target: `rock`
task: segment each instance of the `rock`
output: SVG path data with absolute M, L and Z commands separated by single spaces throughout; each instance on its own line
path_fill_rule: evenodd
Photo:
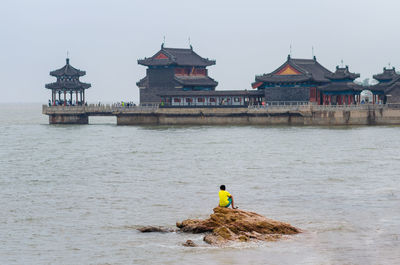
M 191 240 L 187 240 L 186 242 L 182 244 L 183 246 L 188 247 L 196 247 L 197 245 Z
M 283 237 L 281 235 L 290 235 L 300 233 L 300 229 L 292 226 L 290 224 L 269 219 L 257 213 L 220 207 L 213 208 L 214 213 L 206 220 L 191 219 L 185 220 L 176 224 L 180 231 L 194 233 L 207 233 L 203 239 L 206 243 L 214 245 L 220 245 L 232 241 L 246 242 L 250 240 L 275 241 Z
M 157 226 L 145 226 L 143 227 L 137 229 L 137 230 L 144 233 L 151 232 L 159 232 L 164 233 L 169 232 L 173 232 L 176 230 L 169 228 L 168 228 Z

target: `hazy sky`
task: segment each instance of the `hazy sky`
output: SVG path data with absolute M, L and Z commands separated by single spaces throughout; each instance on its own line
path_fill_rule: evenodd
M 70 0 L 66 1 L 48 0 L 2 0 L 0 7 L 0 76 L 2 80 L 0 87 L 0 102 L 47 102 L 51 94 L 43 85 L 55 80 L 48 72 L 64 66 L 67 50 L 70 54 L 71 65 L 87 72 L 86 76 L 80 79 L 93 85 L 87 92 L 88 102 L 139 101 L 139 94 L 136 82 L 145 76 L 145 67 L 137 64 L 137 59 L 151 56 L 159 50 L 165 35 L 167 47 L 187 48 L 189 36 L 194 49 L 199 55 L 216 60 L 216 65 L 209 67 L 209 75 L 220 83 L 216 89 L 250 89 L 255 76 L 272 71 L 284 62 L 292 44 L 292 58 L 312 58 L 312 45 L 318 61 L 332 71 L 343 60 L 350 70 L 361 74 L 360 80 L 371 77 L 389 63 L 400 68 L 400 1 L 392 0 L 357 0 L 247 1 L 204 0 L 200 1 L 179 0 L 151 1 L 115 0 L 111 1 L 89 0 Z

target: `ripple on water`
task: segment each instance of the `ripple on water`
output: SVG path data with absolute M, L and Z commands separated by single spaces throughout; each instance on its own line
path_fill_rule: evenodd
M 400 258 L 399 248 L 400 226 L 399 208 L 400 192 L 398 184 L 400 141 L 396 141 L 400 127 L 349 127 L 337 128 L 319 127 L 151 126 L 123 127 L 102 123 L 91 126 L 48 126 L 46 118 L 40 112 L 40 106 L 26 107 L 6 111 L 0 106 L 0 175 L 0 203 L 4 214 L 0 218 L 0 263 L 5 264 L 107 264 L 146 264 L 151 260 L 155 263 L 186 264 L 194 261 L 206 264 L 212 261 L 218 264 L 230 263 L 257 264 L 395 264 Z M 260 213 L 274 219 L 286 221 L 305 230 L 302 234 L 277 242 L 238 243 L 222 248 L 210 247 L 201 240 L 203 236 L 178 233 L 139 233 L 136 229 L 143 225 L 174 227 L 176 222 L 190 218 L 208 218 L 218 200 L 218 188 L 224 182 L 240 207 Z M 189 239 L 199 244 L 200 248 L 185 248 L 181 244 Z

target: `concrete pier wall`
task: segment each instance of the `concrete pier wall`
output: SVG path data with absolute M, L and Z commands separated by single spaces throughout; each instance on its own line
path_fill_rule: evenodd
M 329 126 L 352 125 L 388 125 L 395 124 L 400 125 L 400 109 L 335 109 L 327 110 L 319 109 L 315 110 L 311 108 L 295 110 L 285 110 L 284 108 L 277 110 L 267 110 L 263 109 L 253 110 L 245 108 L 241 109 L 218 109 L 201 108 L 197 109 L 159 109 L 151 113 L 131 114 L 121 115 L 117 116 L 117 125 L 141 125 L 145 124 L 162 125 L 290 125 Z
M 73 115 L 69 114 L 65 115 L 55 114 L 51 114 L 53 115 L 49 115 L 49 124 L 88 124 L 88 115 L 86 114 L 81 114 Z
M 43 106 L 43 114 L 49 115 L 49 124 L 88 124 L 88 116 L 117 116 L 117 125 L 300 125 L 318 126 L 363 125 L 400 125 L 400 104 L 391 106 L 381 105 L 367 105 L 333 106 L 304 105 L 294 106 L 271 106 L 267 108 L 164 108 L 152 107 L 154 108 L 135 107 L 131 108 L 114 108 L 110 106 L 54 107 Z

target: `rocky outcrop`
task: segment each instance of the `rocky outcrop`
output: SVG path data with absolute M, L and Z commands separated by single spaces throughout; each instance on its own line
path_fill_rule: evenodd
M 187 240 L 186 242 L 182 244 L 183 246 L 188 247 L 196 247 L 197 245 L 191 240 Z
M 213 245 L 218 245 L 234 241 L 246 242 L 251 240 L 274 241 L 281 238 L 284 235 L 290 235 L 300 233 L 300 229 L 294 227 L 287 223 L 272 220 L 256 213 L 241 210 L 217 207 L 213 209 L 214 213 L 208 219 L 204 220 L 188 219 L 181 222 L 177 222 L 177 226 L 182 232 L 195 233 L 207 233 L 204 238 L 204 241 Z

